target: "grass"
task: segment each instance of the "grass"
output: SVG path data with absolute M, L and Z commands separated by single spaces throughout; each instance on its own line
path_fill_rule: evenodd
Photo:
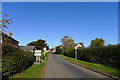
M 29 68 L 21 73 L 11 76 L 10 78 L 40 78 L 42 75 L 44 71 L 44 68 L 46 64 L 46 60 L 45 62 L 43 62 L 39 64 L 34 64 Z M 47 59 L 48 59 L 48 58 L 47 57 Z
M 71 58 L 63 55 L 59 55 L 75 63 L 79 64 L 88 68 L 90 68 L 99 72 L 105 73 L 114 77 L 115 78 L 120 78 L 120 69 L 107 66 L 101 65 L 103 64 L 92 63 L 80 60 L 76 60 L 75 58 Z
M 0 66 L 0 71 L 1 73 L 2 69 Z

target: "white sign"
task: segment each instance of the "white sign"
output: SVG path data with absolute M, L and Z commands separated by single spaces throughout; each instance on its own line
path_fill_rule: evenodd
M 43 48 L 44 51 L 46 51 L 46 48 Z
M 35 50 L 35 53 L 41 53 L 41 50 Z
M 34 54 L 34 56 L 41 56 L 41 54 Z
M 41 50 L 35 50 L 34 56 L 41 56 Z
M 73 47 L 76 49 L 78 49 L 78 46 Z
M 79 43 L 77 46 L 78 47 L 82 47 Z
M 83 47 L 79 44 L 78 44 L 73 48 L 78 49 L 79 47 Z

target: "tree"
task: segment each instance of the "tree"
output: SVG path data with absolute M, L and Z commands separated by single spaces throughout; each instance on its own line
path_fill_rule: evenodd
M 61 38 L 61 40 L 63 47 L 73 47 L 75 45 L 74 41 L 71 37 L 67 36 L 63 36 L 65 37 Z
M 40 40 L 30 42 L 30 43 L 26 45 L 31 46 L 35 46 L 37 50 L 43 50 L 43 49 L 45 46 L 48 51 L 49 47 L 48 45 L 47 45 L 45 40 L 39 39 Z
M 108 46 L 113 46 L 110 44 L 108 44 Z
M 96 39 L 91 41 L 90 47 L 103 46 L 104 46 L 105 41 L 101 38 L 96 38 Z
M 10 28 L 6 25 L 9 25 L 13 22 L 9 22 L 13 19 L 8 19 L 8 17 L 7 19 L 8 15 L 3 13 L 4 12 L 0 12 L 0 17 L 1 17 L 0 20 L 0 47 L 1 45 L 2 35 L 2 31 L 5 31 L 4 28 Z M 1 15 L 2 15 L 3 16 L 1 16 Z
M 61 54 L 63 52 L 61 47 L 60 46 L 56 46 L 56 49 L 55 54 Z
M 6 25 L 10 25 L 12 23 L 11 20 L 13 19 L 8 19 L 8 15 L 3 13 L 4 12 L 0 12 L 0 15 L 2 15 L 2 17 L 0 21 L 0 27 L 2 30 L 3 31 L 5 30 L 2 28 L 10 28 Z

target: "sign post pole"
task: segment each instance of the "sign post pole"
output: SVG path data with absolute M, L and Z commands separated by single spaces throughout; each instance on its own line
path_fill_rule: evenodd
M 77 49 L 75 49 L 75 56 L 76 54 L 75 58 L 77 59 Z
M 39 64 L 41 62 L 40 59 L 41 54 L 41 50 L 35 50 L 34 56 L 36 57 L 36 61 L 35 64 Z
M 39 57 L 39 63 L 40 61 L 40 55 Z
M 79 47 L 75 46 L 74 49 L 75 47 L 75 59 L 77 59 L 77 48 Z

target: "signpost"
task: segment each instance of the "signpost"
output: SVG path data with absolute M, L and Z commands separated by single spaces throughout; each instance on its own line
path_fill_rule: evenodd
M 77 59 L 77 52 L 78 46 L 73 47 L 75 48 L 75 59 Z
M 79 44 L 78 44 L 74 47 L 75 51 L 75 59 L 77 59 L 77 50 L 79 47 L 83 47 Z
M 36 62 L 34 63 L 40 63 L 40 62 L 41 50 L 35 50 L 34 56 L 36 56 Z
M 43 50 L 46 51 L 46 47 L 44 47 Z

